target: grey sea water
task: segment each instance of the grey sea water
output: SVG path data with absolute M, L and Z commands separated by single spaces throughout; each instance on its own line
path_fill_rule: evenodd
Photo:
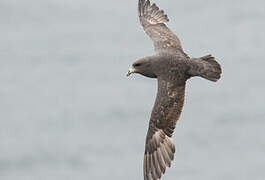
M 156 81 L 136 75 L 128 78 L 125 75 L 129 66 L 135 59 L 153 53 L 152 44 L 139 25 L 137 14 L 137 0 L 131 1 L 120 0 L 110 1 L 80 0 L 49 0 L 45 1 L 35 0 L 0 0 L 0 180 L 126 180 L 142 179 L 142 166 L 145 136 L 147 131 L 149 118 L 156 93 Z M 174 140 L 177 150 L 172 168 L 168 169 L 162 179 L 197 180 L 265 180 L 265 174 L 265 103 L 265 70 L 265 34 L 265 1 L 259 0 L 196 0 L 156 0 L 155 2 L 166 11 L 170 19 L 169 26 L 180 38 L 186 52 L 190 55 L 196 57 L 210 53 L 216 56 L 223 68 L 223 77 L 217 84 L 198 78 L 188 81 L 184 109 L 175 131 Z

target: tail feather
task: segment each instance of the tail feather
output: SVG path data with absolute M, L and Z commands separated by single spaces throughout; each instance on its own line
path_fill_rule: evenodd
M 216 58 L 211 55 L 207 55 L 200 58 L 195 58 L 191 59 L 190 69 L 189 70 L 189 74 L 192 76 L 200 76 L 208 80 L 215 82 L 219 80 L 221 76 L 222 70 L 220 64 L 214 59 Z

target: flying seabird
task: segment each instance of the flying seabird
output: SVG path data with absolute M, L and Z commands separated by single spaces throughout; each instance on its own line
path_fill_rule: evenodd
M 191 58 L 184 52 L 179 39 L 165 24 L 169 20 L 166 14 L 155 4 L 151 4 L 149 0 L 139 0 L 138 5 L 138 14 L 144 30 L 153 42 L 155 51 L 154 55 L 142 58 L 133 63 L 127 75 L 128 76 L 133 73 L 137 73 L 150 78 L 156 78 L 158 82 L 158 88 L 155 103 L 151 115 L 148 131 L 146 139 L 143 170 L 144 168 L 144 180 L 155 180 L 160 179 L 165 172 L 166 168 L 171 166 L 171 162 L 174 158 L 175 148 L 171 138 L 173 134 L 176 124 L 181 114 L 184 102 L 185 88 L 186 81 L 191 77 L 198 76 L 206 79 L 215 82 L 220 78 L 222 70 L 219 64 L 211 54 L 200 58 Z

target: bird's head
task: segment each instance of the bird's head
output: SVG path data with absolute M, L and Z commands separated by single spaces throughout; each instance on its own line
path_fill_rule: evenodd
M 154 61 L 149 58 L 142 58 L 144 59 L 140 59 L 134 62 L 128 72 L 127 75 L 128 76 L 134 73 L 137 73 L 150 78 L 157 78 L 157 76 L 154 71 L 155 71 L 154 68 Z

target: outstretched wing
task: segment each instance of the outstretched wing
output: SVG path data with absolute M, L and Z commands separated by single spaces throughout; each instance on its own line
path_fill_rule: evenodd
M 165 51 L 175 53 L 177 49 L 183 50 L 182 49 L 181 44 L 179 39 L 178 38 L 164 23 L 168 22 L 169 20 L 166 14 L 164 14 L 164 11 L 159 9 L 159 7 L 155 4 L 150 5 L 150 0 L 139 0 L 138 7 L 138 12 L 140 20 L 141 23 L 146 33 L 152 40 L 154 44 L 155 50 L 156 52 Z
M 160 179 L 165 172 L 166 168 L 171 166 L 171 161 L 174 159 L 175 147 L 171 139 L 173 133 L 175 128 L 176 123 L 180 116 L 183 107 L 184 101 L 185 88 L 185 84 L 179 86 L 175 86 L 168 82 L 158 79 L 158 91 L 155 104 L 152 113 L 149 125 L 148 133 L 147 133 L 145 150 L 144 159 L 144 180 L 155 180 Z

